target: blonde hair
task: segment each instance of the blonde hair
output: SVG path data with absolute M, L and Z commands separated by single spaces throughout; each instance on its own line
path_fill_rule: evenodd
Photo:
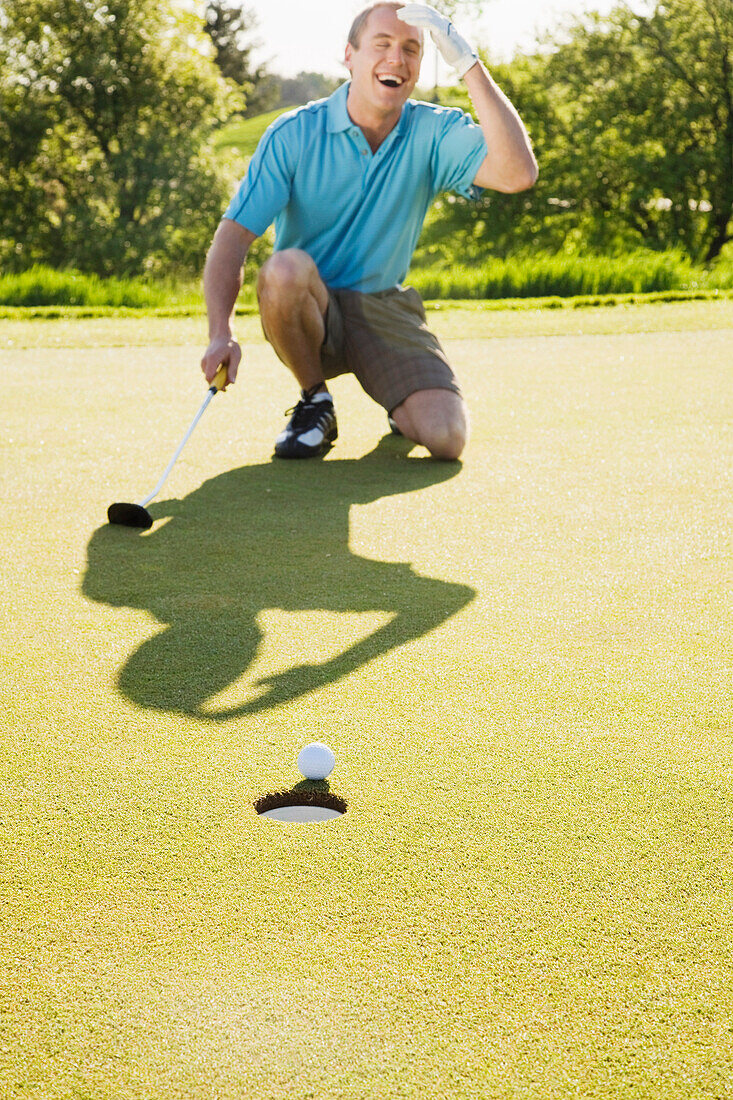
M 384 7 L 397 11 L 404 7 L 404 2 L 391 2 L 391 0 L 383 0 L 383 2 L 376 2 L 361 11 L 355 18 L 351 26 L 348 36 L 348 43 L 355 49 L 359 49 L 362 34 L 369 17 L 374 9 Z

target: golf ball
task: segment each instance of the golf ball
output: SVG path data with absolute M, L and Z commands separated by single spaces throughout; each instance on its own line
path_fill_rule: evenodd
M 297 757 L 297 765 L 300 772 L 306 779 L 315 780 L 323 780 L 332 772 L 335 765 L 335 756 L 332 750 L 326 745 L 320 742 L 312 742 L 303 747 Z

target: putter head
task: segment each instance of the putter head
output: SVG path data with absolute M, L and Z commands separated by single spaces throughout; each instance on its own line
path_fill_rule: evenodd
M 149 529 L 153 523 L 152 515 L 141 505 L 132 503 L 117 502 L 110 505 L 107 512 L 109 523 L 143 529 Z

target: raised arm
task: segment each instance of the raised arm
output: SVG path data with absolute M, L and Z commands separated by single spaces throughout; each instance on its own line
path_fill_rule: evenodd
M 533 186 L 538 176 L 538 168 L 527 132 L 515 108 L 484 67 L 479 60 L 465 73 L 463 79 L 473 103 L 489 152 L 479 168 L 473 183 L 477 186 L 512 193 L 525 190 Z
M 241 357 L 241 349 L 232 331 L 232 322 L 235 305 L 242 285 L 244 263 L 249 249 L 256 235 L 234 221 L 224 218 L 218 227 L 208 254 L 204 271 L 204 288 L 209 324 L 209 344 L 201 361 L 201 369 L 210 383 L 221 365 L 227 365 L 227 376 L 230 383 L 235 381 Z
M 449 19 L 428 5 L 413 3 L 405 6 L 397 12 L 398 17 L 407 23 L 429 31 L 436 46 L 444 59 L 464 81 L 475 109 L 489 151 L 473 180 L 474 185 L 504 192 L 516 192 L 531 188 L 537 179 L 538 169 L 527 132 L 516 110 L 481 63 L 476 52 L 460 34 Z

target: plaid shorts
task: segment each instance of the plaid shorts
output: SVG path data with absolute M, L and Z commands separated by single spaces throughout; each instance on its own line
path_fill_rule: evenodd
M 395 287 L 374 294 L 328 287 L 329 303 L 326 316 L 326 332 L 321 351 L 321 362 L 325 378 L 329 379 L 347 373 L 353 373 L 365 392 L 390 413 L 415 391 L 435 388 L 449 390 L 459 395 L 461 391 L 438 339 L 427 328 L 425 312 L 420 294 L 412 287 Z

